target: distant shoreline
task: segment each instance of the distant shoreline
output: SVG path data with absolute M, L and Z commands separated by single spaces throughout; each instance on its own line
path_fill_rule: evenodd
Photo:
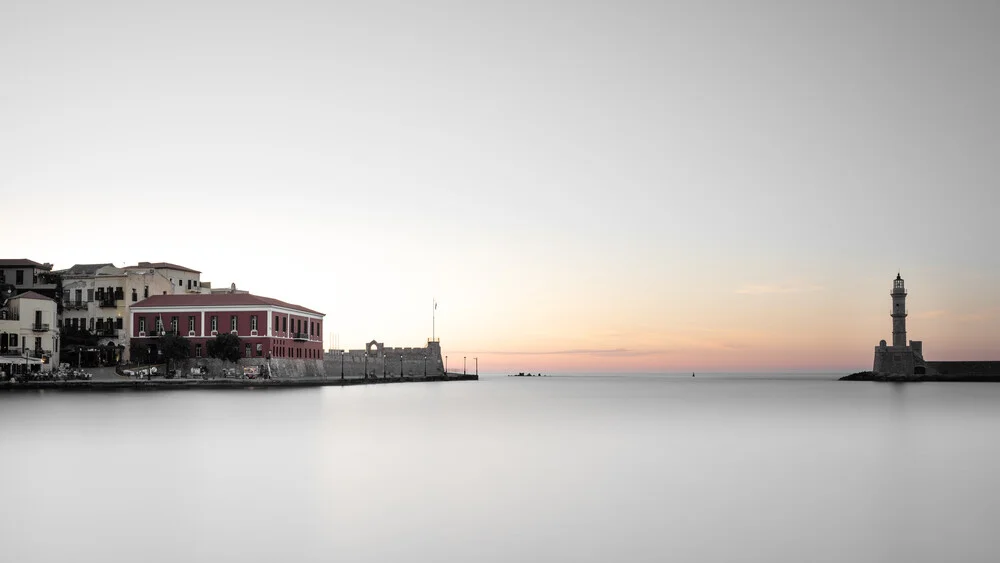
M 65 380 L 20 382 L 16 383 L 0 382 L 0 391 L 69 390 L 79 391 L 132 389 L 139 390 L 221 389 L 282 388 L 365 385 L 374 384 L 465 381 L 475 381 L 479 379 L 476 375 L 449 374 L 448 376 L 424 376 L 385 378 L 353 378 L 325 377 L 294 379 L 174 379 L 105 381 L 97 380 Z

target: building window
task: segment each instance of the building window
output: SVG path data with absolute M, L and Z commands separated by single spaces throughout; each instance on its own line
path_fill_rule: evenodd
M 190 290 L 192 289 L 192 280 L 188 279 L 190 280 L 187 280 L 187 289 Z
M 202 346 L 199 342 L 195 347 L 195 356 L 198 358 L 202 357 Z
M 279 318 L 276 314 L 274 320 L 274 332 L 278 332 L 280 324 L 279 323 Z
M 137 290 L 136 288 L 132 288 L 131 297 L 132 302 L 136 302 L 137 300 Z
M 250 318 L 250 328 L 253 332 L 254 331 L 258 330 L 258 319 L 257 315 L 252 315 Z
M 256 355 L 259 357 L 263 356 L 263 346 L 261 343 L 257 343 L 259 344 L 256 344 Z
M 117 300 L 123 300 L 124 298 L 124 292 L 122 287 L 118 287 L 114 288 L 114 298 Z
M 118 329 L 122 329 L 123 327 L 123 321 L 122 317 L 118 317 L 116 320 L 116 328 Z
M 156 317 L 155 326 L 155 330 L 158 334 L 159 333 L 163 331 L 162 316 L 158 316 Z
M 287 317 L 282 317 L 282 330 L 283 332 L 287 332 Z
M 171 316 L 171 331 L 176 334 L 177 333 L 179 329 L 178 322 L 178 318 L 177 316 L 173 316 L 172 318 Z
M 15 285 L 22 285 L 24 282 L 24 271 L 22 270 L 16 270 L 15 275 Z
M 193 316 L 188 316 L 188 331 L 192 333 L 195 329 L 195 317 Z
M 90 332 L 94 332 L 95 328 L 95 318 L 90 318 L 89 321 L 89 328 Z
M 238 317 L 235 315 L 231 315 L 231 331 L 236 332 L 238 331 Z
M 178 282 L 178 287 L 183 287 L 183 280 L 179 279 Z
M 94 300 L 94 289 L 88 287 L 87 292 L 87 301 L 89 302 L 93 302 Z
M 210 318 L 210 322 L 211 330 L 213 331 L 217 331 L 218 329 L 218 317 L 216 316 L 211 316 Z
M 74 291 L 75 300 L 78 305 L 82 303 L 82 289 L 78 289 Z
M 148 298 L 149 296 L 149 287 L 150 286 L 146 285 L 144 287 L 144 298 Z
M 248 342 L 245 346 L 245 357 L 251 357 L 251 346 Z

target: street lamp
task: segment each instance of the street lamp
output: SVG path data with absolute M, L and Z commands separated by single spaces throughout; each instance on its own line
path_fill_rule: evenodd
M 463 375 L 466 375 L 467 373 L 467 363 L 466 358 L 467 357 L 463 356 Z
M 368 354 L 366 350 L 365 355 L 365 366 L 364 379 L 368 379 L 368 375 L 367 364 Z
M 446 354 L 445 359 L 445 376 L 447 376 L 448 370 L 448 357 Z
M 475 362 L 475 371 L 477 378 L 478 376 L 478 357 L 476 357 L 474 358 Z
M 386 376 L 386 372 L 387 356 L 386 357 L 384 353 L 383 356 L 383 380 Z
M 345 379 L 344 378 L 344 352 L 345 351 L 341 350 L 342 363 L 341 370 L 341 380 Z
M 402 380 L 403 374 L 403 355 L 400 355 L 400 377 Z
M 426 369 L 426 358 L 427 360 L 426 354 L 423 358 L 423 368 L 424 376 L 425 378 L 427 374 Z

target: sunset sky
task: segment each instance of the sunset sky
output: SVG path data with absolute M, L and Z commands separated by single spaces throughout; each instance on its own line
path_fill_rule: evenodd
M 889 288 L 898 270 L 910 289 L 908 330 L 930 360 L 1000 359 L 1000 2 L 599 2 L 493 1 L 321 2 L 152 2 L 0 1 L 0 257 L 31 259 L 65 269 L 75 263 L 167 261 L 197 269 L 216 286 L 236 286 L 326 312 L 327 347 L 358 348 L 373 338 L 393 346 L 421 346 L 431 334 L 432 298 L 438 299 L 436 331 L 453 370 L 465 356 L 479 358 L 480 372 L 652 372 L 870 369 L 874 345 L 891 337 Z

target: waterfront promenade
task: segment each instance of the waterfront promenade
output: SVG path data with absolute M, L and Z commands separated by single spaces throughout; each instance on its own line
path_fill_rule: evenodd
M 442 375 L 392 377 L 332 376 L 288 378 L 254 379 L 239 377 L 179 378 L 166 379 L 162 377 L 146 378 L 128 377 L 117 374 L 113 368 L 97 368 L 85 371 L 92 374 L 92 380 L 58 380 L 42 381 L 0 382 L 0 391 L 53 389 L 76 390 L 102 390 L 125 389 L 153 390 L 204 389 L 278 388 L 330 386 L 339 386 L 379 384 L 458 381 L 477 381 L 479 376 L 472 374 L 450 373 Z

